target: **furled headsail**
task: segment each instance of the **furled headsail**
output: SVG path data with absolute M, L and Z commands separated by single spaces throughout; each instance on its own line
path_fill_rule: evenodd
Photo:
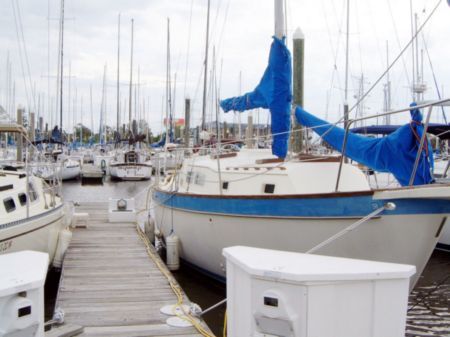
M 285 158 L 287 154 L 290 125 L 290 116 L 292 97 L 292 76 L 291 55 L 285 43 L 285 38 L 281 39 L 273 37 L 269 58 L 269 63 L 259 84 L 253 91 L 245 94 L 243 96 L 230 98 L 221 101 L 220 105 L 225 112 L 232 111 L 237 111 L 241 112 L 252 109 L 259 108 L 263 108 L 270 109 L 271 115 L 271 129 L 273 136 L 272 153 L 280 158 Z
M 414 109 L 414 102 L 410 111 L 412 122 L 402 126 L 387 136 L 382 138 L 372 138 L 359 135 L 350 132 L 348 136 L 347 144 L 345 155 L 353 160 L 377 171 L 392 173 L 402 186 L 408 185 L 413 169 L 423 131 L 422 115 L 418 109 Z M 296 118 L 301 125 L 311 128 L 336 150 L 341 152 L 345 134 L 345 130 L 329 123 L 314 116 L 305 111 L 300 107 L 296 107 L 295 112 Z M 433 156 L 431 144 L 428 141 L 421 154 L 420 160 L 413 184 L 418 185 L 428 184 L 434 181 L 431 172 L 433 165 Z

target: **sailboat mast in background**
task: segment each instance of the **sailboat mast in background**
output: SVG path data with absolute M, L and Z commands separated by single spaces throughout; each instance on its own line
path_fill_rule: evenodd
M 130 74 L 129 94 L 129 132 L 132 133 L 132 84 L 133 64 L 133 57 L 134 29 L 134 19 L 131 19 L 131 47 Z

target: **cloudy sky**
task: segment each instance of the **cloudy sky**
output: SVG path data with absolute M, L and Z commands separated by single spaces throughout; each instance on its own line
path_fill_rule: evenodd
M 140 87 L 135 96 L 140 99 L 132 114 L 145 116 L 154 132 L 160 131 L 165 102 L 167 18 L 170 18 L 172 82 L 176 76 L 174 117 L 183 117 L 184 97 L 191 97 L 193 116 L 191 124 L 199 124 L 201 117 L 202 85 L 202 68 L 205 41 L 207 0 L 65 0 L 64 73 L 64 127 L 68 128 L 79 122 L 91 127 L 90 87 L 92 87 L 92 112 L 94 127 L 98 127 L 102 96 L 106 102 L 107 124 L 116 125 L 117 17 L 121 12 L 121 57 L 120 62 L 121 122 L 128 119 L 127 99 L 129 94 L 131 21 L 134 17 L 135 26 L 133 79 L 136 85 L 139 76 Z M 13 103 L 37 111 L 50 123 L 56 123 L 56 85 L 60 0 L 5 0 L 0 3 L 1 16 L 0 44 L 0 104 L 12 110 Z M 287 0 L 287 32 L 290 47 L 293 31 L 300 26 L 306 38 L 305 73 L 305 108 L 318 116 L 334 121 L 338 119 L 342 111 L 345 71 L 345 0 Z M 259 80 L 265 68 L 274 27 L 273 0 L 211 0 L 210 65 L 212 61 L 212 47 L 216 50 L 217 83 L 222 98 L 238 95 L 240 86 L 240 72 L 242 92 L 252 90 Z M 349 82 L 349 104 L 353 106 L 361 82 L 367 90 L 386 69 L 388 43 L 390 60 L 394 59 L 411 38 L 410 0 L 351 0 Z M 438 97 L 430 65 L 431 61 L 438 88 L 450 97 L 450 8 L 445 0 L 412 0 L 413 11 L 417 13 L 419 25 L 429 16 L 433 8 L 440 2 L 439 8 L 425 27 L 419 39 L 423 53 L 424 80 L 428 87 L 425 97 L 431 99 Z M 392 85 L 392 108 L 402 108 L 411 101 L 412 58 L 409 50 L 393 68 L 390 74 Z M 369 95 L 364 104 L 364 114 L 380 112 L 383 107 L 383 79 Z M 267 123 L 267 113 L 254 111 L 254 118 Z M 102 95 L 103 77 L 106 64 L 106 94 Z M 222 113 L 220 119 L 231 121 L 236 117 Z M 8 58 L 11 64 L 11 82 L 8 82 Z M 25 46 L 29 67 L 24 56 L 24 48 L 18 46 Z M 437 114 L 436 120 L 442 121 L 442 114 Z M 16 23 L 24 29 L 17 31 Z

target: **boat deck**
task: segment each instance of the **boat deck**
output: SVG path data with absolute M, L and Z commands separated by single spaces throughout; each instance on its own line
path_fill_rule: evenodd
M 138 233 L 135 223 L 107 223 L 107 203 L 93 203 L 78 206 L 75 211 L 89 213 L 89 222 L 87 228 L 74 228 L 72 240 L 65 256 L 57 298 L 56 308 L 61 307 L 65 313 L 65 324 L 84 326 L 84 332 L 77 336 L 162 336 L 185 336 L 193 337 L 202 336 L 195 327 L 175 328 L 165 324 L 168 317 L 160 312 L 160 307 L 177 303 L 177 299 L 164 273 L 168 272 L 152 245 L 147 247 Z M 183 292 L 184 304 L 191 304 Z M 204 322 L 200 322 L 203 328 L 210 331 Z M 176 282 L 170 274 L 171 281 Z

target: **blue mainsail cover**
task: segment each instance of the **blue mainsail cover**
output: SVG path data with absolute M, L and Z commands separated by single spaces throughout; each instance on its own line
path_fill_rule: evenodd
M 410 123 L 402 126 L 394 132 L 383 138 L 371 138 L 355 134 L 350 132 L 348 136 L 347 145 L 345 155 L 355 161 L 371 168 L 377 171 L 386 172 L 391 172 L 403 187 L 409 185 L 410 177 L 412 173 L 423 131 L 422 116 L 419 110 L 412 108 L 410 111 L 412 119 Z M 298 106 L 295 111 L 296 118 L 301 125 L 311 128 L 336 150 L 341 151 L 345 134 L 345 130 L 333 125 L 310 114 Z M 431 170 L 433 166 L 433 154 L 430 142 L 427 142 L 427 146 L 424 146 L 415 178 L 413 184 L 415 185 L 430 184 L 433 180 Z M 414 107 L 414 103 L 410 106 Z
M 269 63 L 260 82 L 254 91 L 244 94 L 243 96 L 230 98 L 221 101 L 220 105 L 225 112 L 231 111 L 237 111 L 241 112 L 252 109 L 259 108 L 266 108 L 270 109 L 271 115 L 271 130 L 273 135 L 272 153 L 280 158 L 285 158 L 287 153 L 290 127 L 290 116 L 292 96 L 292 78 L 291 55 L 285 44 L 285 38 L 281 39 L 273 37 L 269 58 Z

